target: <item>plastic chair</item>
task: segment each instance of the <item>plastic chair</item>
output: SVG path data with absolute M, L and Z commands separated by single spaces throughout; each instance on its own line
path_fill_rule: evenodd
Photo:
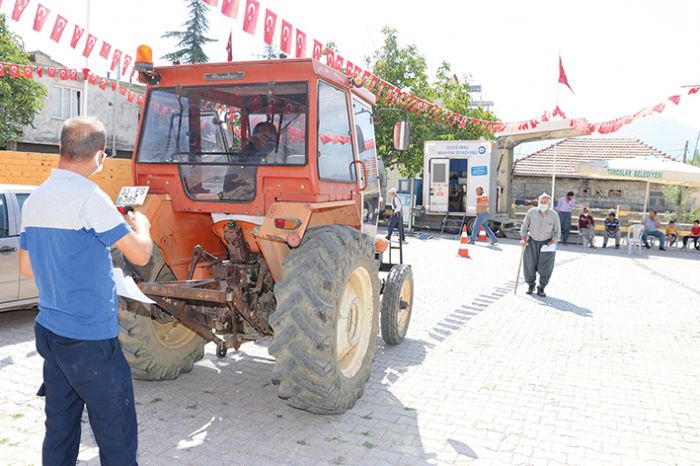
M 642 235 L 644 231 L 644 226 L 641 224 L 634 224 L 629 227 L 627 239 L 628 251 L 628 255 L 632 255 L 633 248 L 637 249 L 640 256 L 642 255 Z

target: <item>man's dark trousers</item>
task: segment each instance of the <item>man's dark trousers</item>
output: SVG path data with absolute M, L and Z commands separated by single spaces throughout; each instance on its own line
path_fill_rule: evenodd
M 39 395 L 45 396 L 46 432 L 42 452 L 44 466 L 75 465 L 77 458 L 81 434 L 81 418 L 84 406 L 87 405 L 90 424 L 99 449 L 101 465 L 136 466 L 137 436 L 137 425 L 130 369 L 125 359 L 117 338 L 102 340 L 76 340 L 59 336 L 39 324 L 35 324 L 36 346 L 44 361 L 43 373 L 44 383 L 39 391 Z
M 538 241 L 528 238 L 528 245 L 525 249 L 523 268 L 525 281 L 531 287 L 535 286 L 536 278 L 536 273 L 539 273 L 539 285 L 542 289 L 547 286 L 552 273 L 555 261 L 555 252 L 541 252 L 540 249 L 549 243 L 549 240 L 543 241 Z
M 404 241 L 405 238 L 404 233 L 403 223 L 401 214 L 397 212 L 392 214 L 389 224 L 388 229 L 387 238 L 390 239 L 393 233 L 394 228 L 398 227 L 399 233 L 399 237 L 400 241 Z

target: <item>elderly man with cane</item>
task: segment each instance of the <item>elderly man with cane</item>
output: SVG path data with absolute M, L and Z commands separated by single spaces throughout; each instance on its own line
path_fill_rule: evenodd
M 539 273 L 539 285 L 537 289 L 537 296 L 546 297 L 544 290 L 548 283 L 553 270 L 555 259 L 555 247 L 561 236 L 561 227 L 559 216 L 551 208 L 551 198 L 548 194 L 544 193 L 538 197 L 538 206 L 530 209 L 527 213 L 520 230 L 521 244 L 523 248 L 524 264 L 524 277 L 528 287 L 527 294 L 531 294 L 535 291 L 536 273 Z

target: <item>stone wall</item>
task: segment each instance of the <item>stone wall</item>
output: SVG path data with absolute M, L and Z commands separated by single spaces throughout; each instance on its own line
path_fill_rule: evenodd
M 613 209 L 618 205 L 628 205 L 634 212 L 643 210 L 646 186 L 646 182 L 614 180 L 604 180 L 556 177 L 556 199 L 568 191 L 573 191 L 576 195 L 577 202 L 581 205 L 587 205 L 592 208 Z M 513 200 L 530 200 L 535 199 L 542 193 L 551 191 L 551 177 L 529 176 L 519 176 L 515 175 L 513 186 Z M 663 186 L 651 183 L 650 189 L 649 208 L 660 211 L 664 211 L 673 206 L 667 206 L 663 194 Z M 619 191 L 620 197 L 613 196 Z

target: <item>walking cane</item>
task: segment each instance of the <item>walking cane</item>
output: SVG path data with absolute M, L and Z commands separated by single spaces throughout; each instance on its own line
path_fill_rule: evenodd
M 514 291 L 514 295 L 516 295 L 520 278 L 521 269 L 523 261 L 524 255 L 524 253 L 526 246 L 521 246 L 521 253 L 516 278 Z

